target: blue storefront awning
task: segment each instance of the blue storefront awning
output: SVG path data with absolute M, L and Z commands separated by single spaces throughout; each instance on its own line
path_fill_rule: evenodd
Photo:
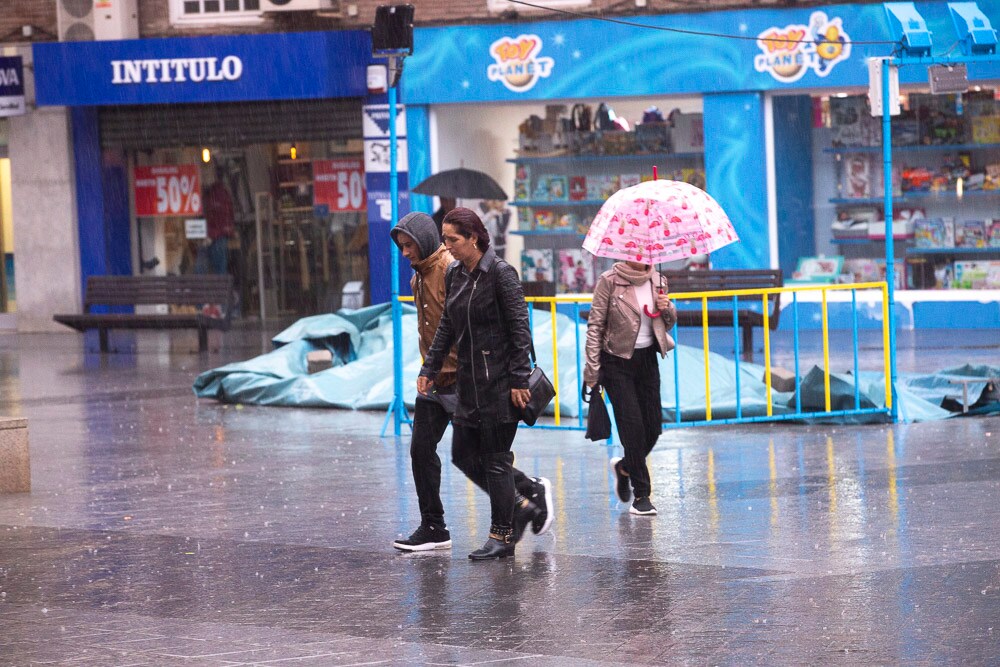
M 227 102 L 267 100 L 360 97 L 367 94 L 366 67 L 372 62 L 370 36 L 367 31 L 338 31 L 129 40 L 119 41 L 41 43 L 33 45 L 37 103 L 41 105 L 78 106 Z

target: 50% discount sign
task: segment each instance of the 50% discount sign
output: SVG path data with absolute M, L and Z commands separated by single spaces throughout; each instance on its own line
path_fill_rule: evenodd
M 366 209 L 367 203 L 364 175 L 363 159 L 346 158 L 348 159 L 313 160 L 314 206 L 325 206 L 331 211 L 360 211 Z
M 196 164 L 184 165 L 138 166 L 134 168 L 134 198 L 137 216 L 151 217 L 166 216 L 185 216 L 200 215 L 202 211 L 202 201 L 199 168 Z

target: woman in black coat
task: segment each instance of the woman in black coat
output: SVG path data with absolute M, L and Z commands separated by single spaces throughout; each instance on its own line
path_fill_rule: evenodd
M 489 492 L 491 507 L 491 525 L 489 537 L 484 546 L 468 556 L 476 561 L 514 555 L 516 538 L 514 534 L 515 490 L 512 447 L 521 410 L 529 401 L 528 379 L 530 374 L 529 350 L 531 342 L 527 308 L 519 278 L 514 268 L 497 257 L 490 245 L 489 234 L 474 211 L 458 207 L 446 215 L 443 222 L 443 241 L 456 261 L 447 270 L 445 307 L 434 339 L 417 380 L 417 391 L 425 395 L 452 345 L 456 346 L 458 358 L 457 383 L 458 404 L 453 419 L 453 461 L 472 480 Z

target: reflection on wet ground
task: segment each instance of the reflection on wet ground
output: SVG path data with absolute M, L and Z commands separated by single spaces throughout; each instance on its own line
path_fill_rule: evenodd
M 198 371 L 257 354 L 252 334 L 208 357 L 171 352 L 166 338 L 139 338 L 138 353 L 104 358 L 84 353 L 76 335 L 0 336 L 0 413 L 30 419 L 33 493 L 0 496 L 0 664 L 149 665 L 318 664 L 720 664 L 998 664 L 1000 658 L 1000 521 L 994 508 L 1000 487 L 1000 417 L 894 426 L 770 425 L 677 430 L 665 433 L 650 460 L 659 517 L 634 517 L 614 498 L 607 460 L 616 450 L 584 441 L 580 434 L 521 430 L 515 446 L 519 468 L 551 478 L 557 507 L 551 535 L 526 537 L 513 561 L 471 564 L 465 555 L 484 540 L 489 501 L 450 465 L 443 471 L 443 498 L 455 546 L 448 552 L 402 556 L 389 547 L 391 540 L 414 529 L 417 517 L 406 440 L 378 439 L 382 414 L 229 406 L 194 399 L 189 384 Z M 986 344 L 929 353 L 943 363 L 998 363 L 998 348 Z

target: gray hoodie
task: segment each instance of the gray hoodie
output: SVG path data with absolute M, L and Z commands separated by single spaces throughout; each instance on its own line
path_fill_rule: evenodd
M 390 232 L 392 239 L 399 246 L 398 232 L 404 232 L 415 240 L 420 250 L 421 259 L 426 259 L 440 247 L 441 241 L 437 226 L 431 216 L 420 212 L 411 212 L 402 218 Z

